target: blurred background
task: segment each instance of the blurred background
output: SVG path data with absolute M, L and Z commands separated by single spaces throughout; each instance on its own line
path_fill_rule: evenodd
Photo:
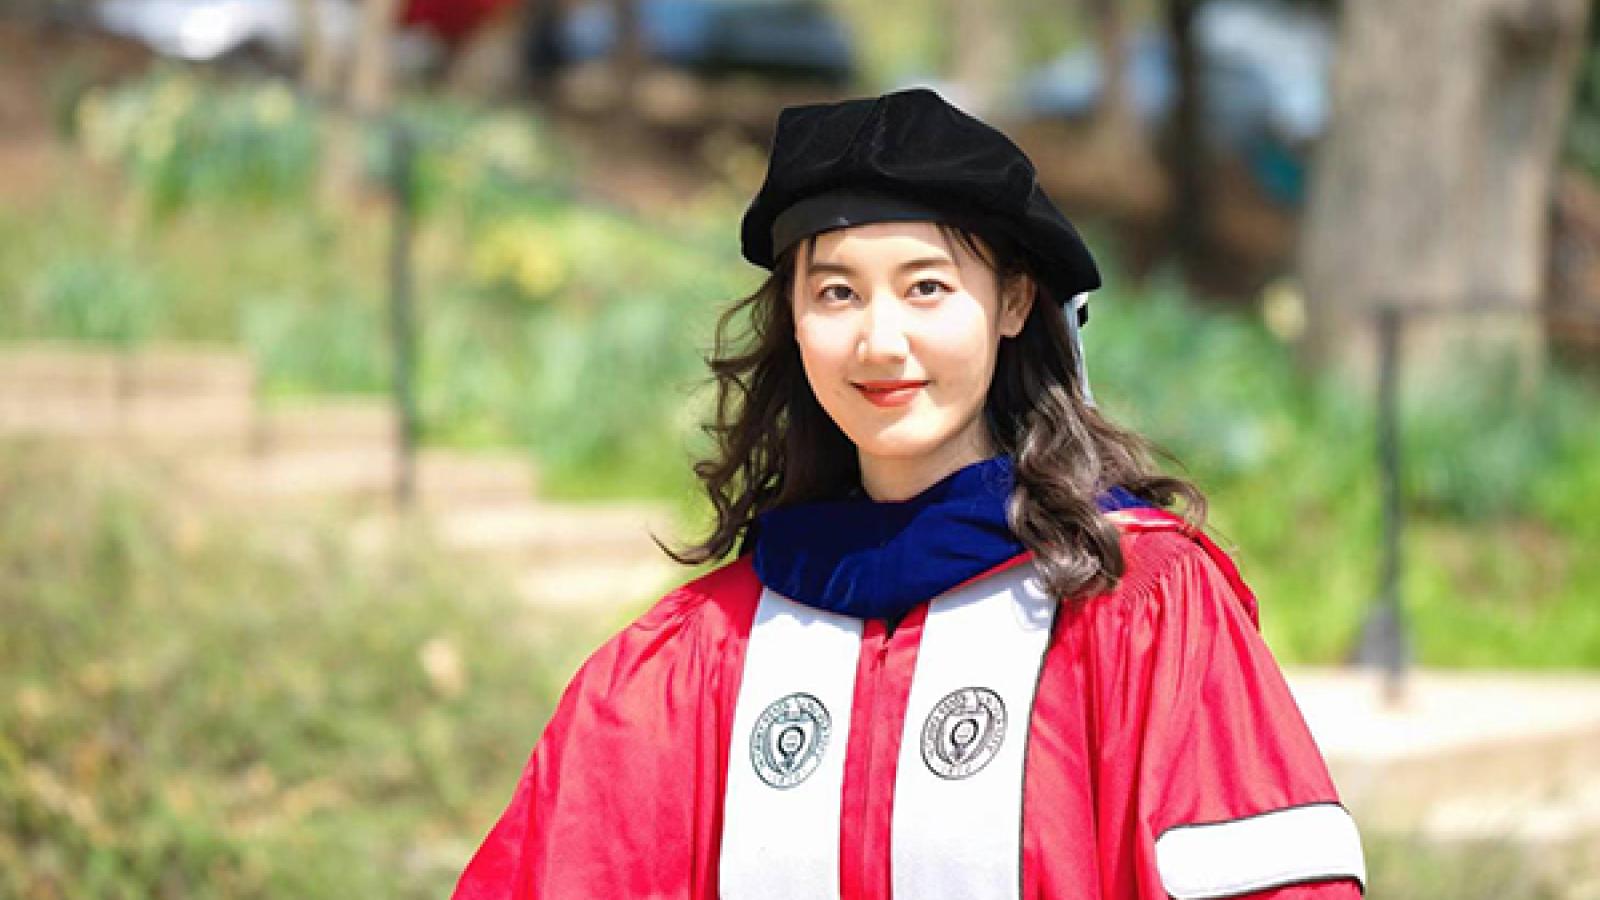
M 0 0 L 0 897 L 442 897 L 505 802 L 561 686 L 598 642 L 691 572 L 668 564 L 649 536 L 686 541 L 708 522 L 690 470 L 710 407 L 704 363 L 716 311 L 761 281 L 737 253 L 737 220 L 759 183 L 781 106 L 925 84 L 1005 130 L 1034 158 L 1047 189 L 1083 230 L 1107 275 L 1085 334 L 1091 380 L 1104 409 L 1155 439 L 1210 496 L 1213 527 L 1261 598 L 1263 627 L 1365 833 L 1372 898 L 1600 898 L 1600 255 L 1600 17 L 1582 0 L 225 0 Z

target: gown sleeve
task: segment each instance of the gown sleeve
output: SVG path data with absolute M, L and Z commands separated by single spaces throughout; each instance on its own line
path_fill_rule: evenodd
M 739 638 L 709 623 L 708 605 L 681 588 L 593 653 L 571 681 L 524 768 L 511 801 L 462 874 L 452 896 L 456 900 L 554 900 L 597 897 L 710 898 L 716 894 L 716 844 L 720 831 L 720 801 L 731 707 L 718 700 L 726 690 L 728 642 Z
M 1354 900 L 1364 891 L 1365 873 L 1357 827 L 1339 800 L 1327 769 L 1282 674 L 1258 631 L 1253 598 L 1224 558 L 1228 576 L 1198 538 L 1167 532 L 1137 536 L 1124 544 L 1130 574 L 1096 622 L 1090 658 L 1099 725 L 1097 823 L 1102 843 L 1102 876 L 1111 896 L 1151 900 L 1241 897 L 1281 900 Z

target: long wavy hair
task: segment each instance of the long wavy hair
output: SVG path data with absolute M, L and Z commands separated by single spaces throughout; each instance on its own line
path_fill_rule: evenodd
M 940 222 L 945 238 L 959 240 L 994 271 L 997 289 L 1019 275 L 1028 275 L 1038 293 L 1018 336 L 1001 341 L 984 412 L 991 448 L 1014 458 L 1015 486 L 1007 505 L 1008 525 L 1033 556 L 1041 576 L 1054 596 L 1078 600 L 1114 588 L 1126 570 L 1116 526 L 1099 512 L 1095 497 L 1115 485 L 1165 509 L 1179 504 L 1191 531 L 1204 527 L 1206 499 L 1191 482 L 1159 473 L 1151 460 L 1157 455 L 1172 459 L 1136 433 L 1113 424 L 1084 400 L 1074 353 L 1058 301 L 1034 274 L 1028 257 L 1003 233 L 979 234 Z M 771 275 L 751 294 L 738 300 L 719 317 L 707 363 L 717 386 L 714 418 L 702 428 L 715 444 L 712 452 L 694 465 L 715 515 L 708 536 L 679 550 L 660 545 L 676 562 L 693 565 L 721 559 L 741 543 L 758 514 L 789 504 L 844 497 L 861 486 L 856 448 L 822 408 L 808 384 L 794 336 L 792 293 L 798 248 L 812 252 L 814 238 L 796 243 L 777 258 Z

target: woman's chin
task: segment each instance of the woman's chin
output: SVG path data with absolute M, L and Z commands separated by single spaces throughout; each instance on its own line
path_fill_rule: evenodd
M 918 427 L 912 422 L 899 422 L 875 429 L 868 433 L 850 435 L 861 455 L 878 459 L 904 461 L 924 457 L 934 452 L 948 439 L 948 435 Z

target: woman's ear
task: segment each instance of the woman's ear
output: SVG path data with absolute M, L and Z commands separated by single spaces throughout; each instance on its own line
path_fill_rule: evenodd
M 1007 278 L 1002 288 L 999 315 L 999 330 L 1003 337 L 1014 337 L 1019 334 L 1034 303 L 1037 292 L 1037 287 L 1032 277 L 1025 273 L 1019 273 Z

